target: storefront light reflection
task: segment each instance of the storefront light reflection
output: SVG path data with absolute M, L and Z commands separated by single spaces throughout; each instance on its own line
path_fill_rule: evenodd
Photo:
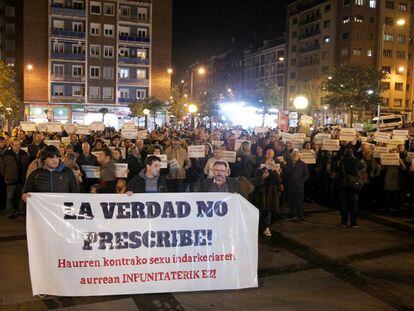
M 251 128 L 262 125 L 263 118 L 259 111 L 257 107 L 250 106 L 245 102 L 225 102 L 220 104 L 222 119 L 227 121 L 233 125 L 241 125 L 245 128 Z M 273 114 L 266 115 L 265 120 L 265 126 L 276 127 L 275 120 L 277 117 L 278 109 L 274 109 L 270 111 Z

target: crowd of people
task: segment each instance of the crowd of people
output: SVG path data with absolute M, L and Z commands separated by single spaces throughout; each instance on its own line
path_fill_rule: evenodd
M 239 128 L 229 129 L 222 128 L 210 130 L 200 123 L 195 130 L 172 128 L 164 125 L 148 133 L 146 139 L 125 139 L 120 132 L 110 129 L 85 135 L 65 132 L 57 133 L 26 132 L 16 127 L 10 132 L 0 131 L 0 213 L 13 218 L 25 215 L 27 197 L 33 192 L 79 193 L 122 193 L 195 192 L 223 192 L 240 193 L 261 211 L 260 227 L 264 236 L 271 236 L 271 227 L 274 222 L 282 219 L 305 223 L 304 202 L 315 202 L 319 204 L 335 206 L 341 211 L 340 226 L 358 228 L 357 213 L 358 208 L 388 211 L 398 211 L 403 204 L 414 205 L 414 166 L 408 152 L 414 151 L 413 136 L 407 136 L 403 143 L 389 148 L 389 153 L 399 153 L 399 165 L 382 165 L 381 160 L 374 156 L 374 148 L 383 144 L 373 141 L 371 135 L 364 139 L 360 133 L 356 133 L 353 140 L 340 141 L 337 150 L 324 149 L 317 134 L 330 134 L 332 139 L 339 139 L 340 128 L 322 128 L 307 132 L 301 145 L 294 144 L 279 129 L 265 129 L 257 133 Z M 188 146 L 204 146 L 204 156 L 191 157 Z M 116 172 L 116 163 L 127 164 L 127 176 L 118 177 Z M 98 176 L 89 176 L 86 167 L 100 167 Z M 301 158 L 306 153 L 308 159 L 313 157 L 315 161 L 305 161 Z M 228 151 L 233 151 L 234 159 L 228 156 Z

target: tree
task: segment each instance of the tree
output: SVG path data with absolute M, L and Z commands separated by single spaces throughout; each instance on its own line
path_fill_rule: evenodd
M 15 72 L 12 68 L 7 66 L 4 62 L 0 61 L 0 114 L 5 116 L 6 119 L 11 122 L 18 120 L 21 115 L 23 108 L 23 102 L 19 99 L 18 86 L 16 80 L 16 76 Z
M 208 117 L 209 119 L 209 124 L 210 130 L 212 127 L 212 118 L 217 115 L 219 111 L 218 98 L 218 97 L 209 92 L 204 92 L 200 97 L 200 101 L 199 106 L 200 104 L 199 112 L 202 117 Z
M 148 109 L 150 113 L 149 114 L 153 116 L 154 124 L 156 124 L 156 113 L 162 111 L 166 110 L 166 104 L 162 101 L 153 97 L 146 97 L 148 98 L 138 100 L 135 102 L 130 106 L 131 114 L 134 117 L 140 117 L 145 116 L 144 111 L 146 109 Z
M 322 88 L 328 93 L 327 98 L 327 103 L 332 107 L 338 109 L 345 109 L 350 111 L 351 117 L 351 127 L 353 122 L 353 117 L 354 111 L 364 114 L 366 110 L 370 110 L 377 105 L 380 99 L 382 89 L 381 80 L 385 78 L 385 74 L 371 66 L 360 64 L 347 64 L 336 68 L 324 83 Z
M 177 121 L 182 119 L 186 114 L 186 109 L 185 104 L 188 104 L 188 99 L 189 98 L 184 95 L 187 94 L 187 85 L 184 83 L 178 82 L 180 83 L 173 83 L 172 88 L 172 92 L 171 94 L 172 98 L 170 102 L 169 112 L 175 117 Z
M 264 126 L 265 118 L 266 115 L 275 114 L 274 109 L 281 108 L 282 104 L 282 97 L 280 94 L 279 86 L 275 83 L 265 82 L 259 82 L 256 86 L 255 98 L 254 99 L 255 105 L 259 110 L 262 115 L 262 126 Z

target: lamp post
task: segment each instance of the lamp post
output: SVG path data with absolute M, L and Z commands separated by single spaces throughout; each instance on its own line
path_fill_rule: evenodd
M 194 80 L 194 71 L 195 70 L 191 69 L 190 86 L 190 92 L 191 100 L 193 100 L 193 96 Z M 206 69 L 202 66 L 197 69 L 197 74 L 200 76 L 204 76 L 206 73 Z
M 190 104 L 188 107 L 188 111 L 190 112 L 191 116 L 191 121 L 190 126 L 192 130 L 195 128 L 195 114 L 198 110 L 197 106 L 194 104 Z
M 302 95 L 298 95 L 300 96 L 295 97 L 293 101 L 293 103 L 294 107 L 298 110 L 302 110 L 303 111 L 308 107 L 309 103 L 309 101 L 307 97 Z
M 148 129 L 148 116 L 150 112 L 149 109 L 145 108 L 144 110 L 143 108 L 144 117 L 145 115 L 145 128 Z

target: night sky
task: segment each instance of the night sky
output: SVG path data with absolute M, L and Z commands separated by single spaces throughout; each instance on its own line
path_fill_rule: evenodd
M 285 11 L 288 0 L 174 0 L 173 15 L 173 65 L 179 71 L 189 64 L 220 52 L 232 47 L 233 44 L 244 47 L 252 44 L 259 45 L 263 40 L 275 38 L 284 34 L 285 26 Z

